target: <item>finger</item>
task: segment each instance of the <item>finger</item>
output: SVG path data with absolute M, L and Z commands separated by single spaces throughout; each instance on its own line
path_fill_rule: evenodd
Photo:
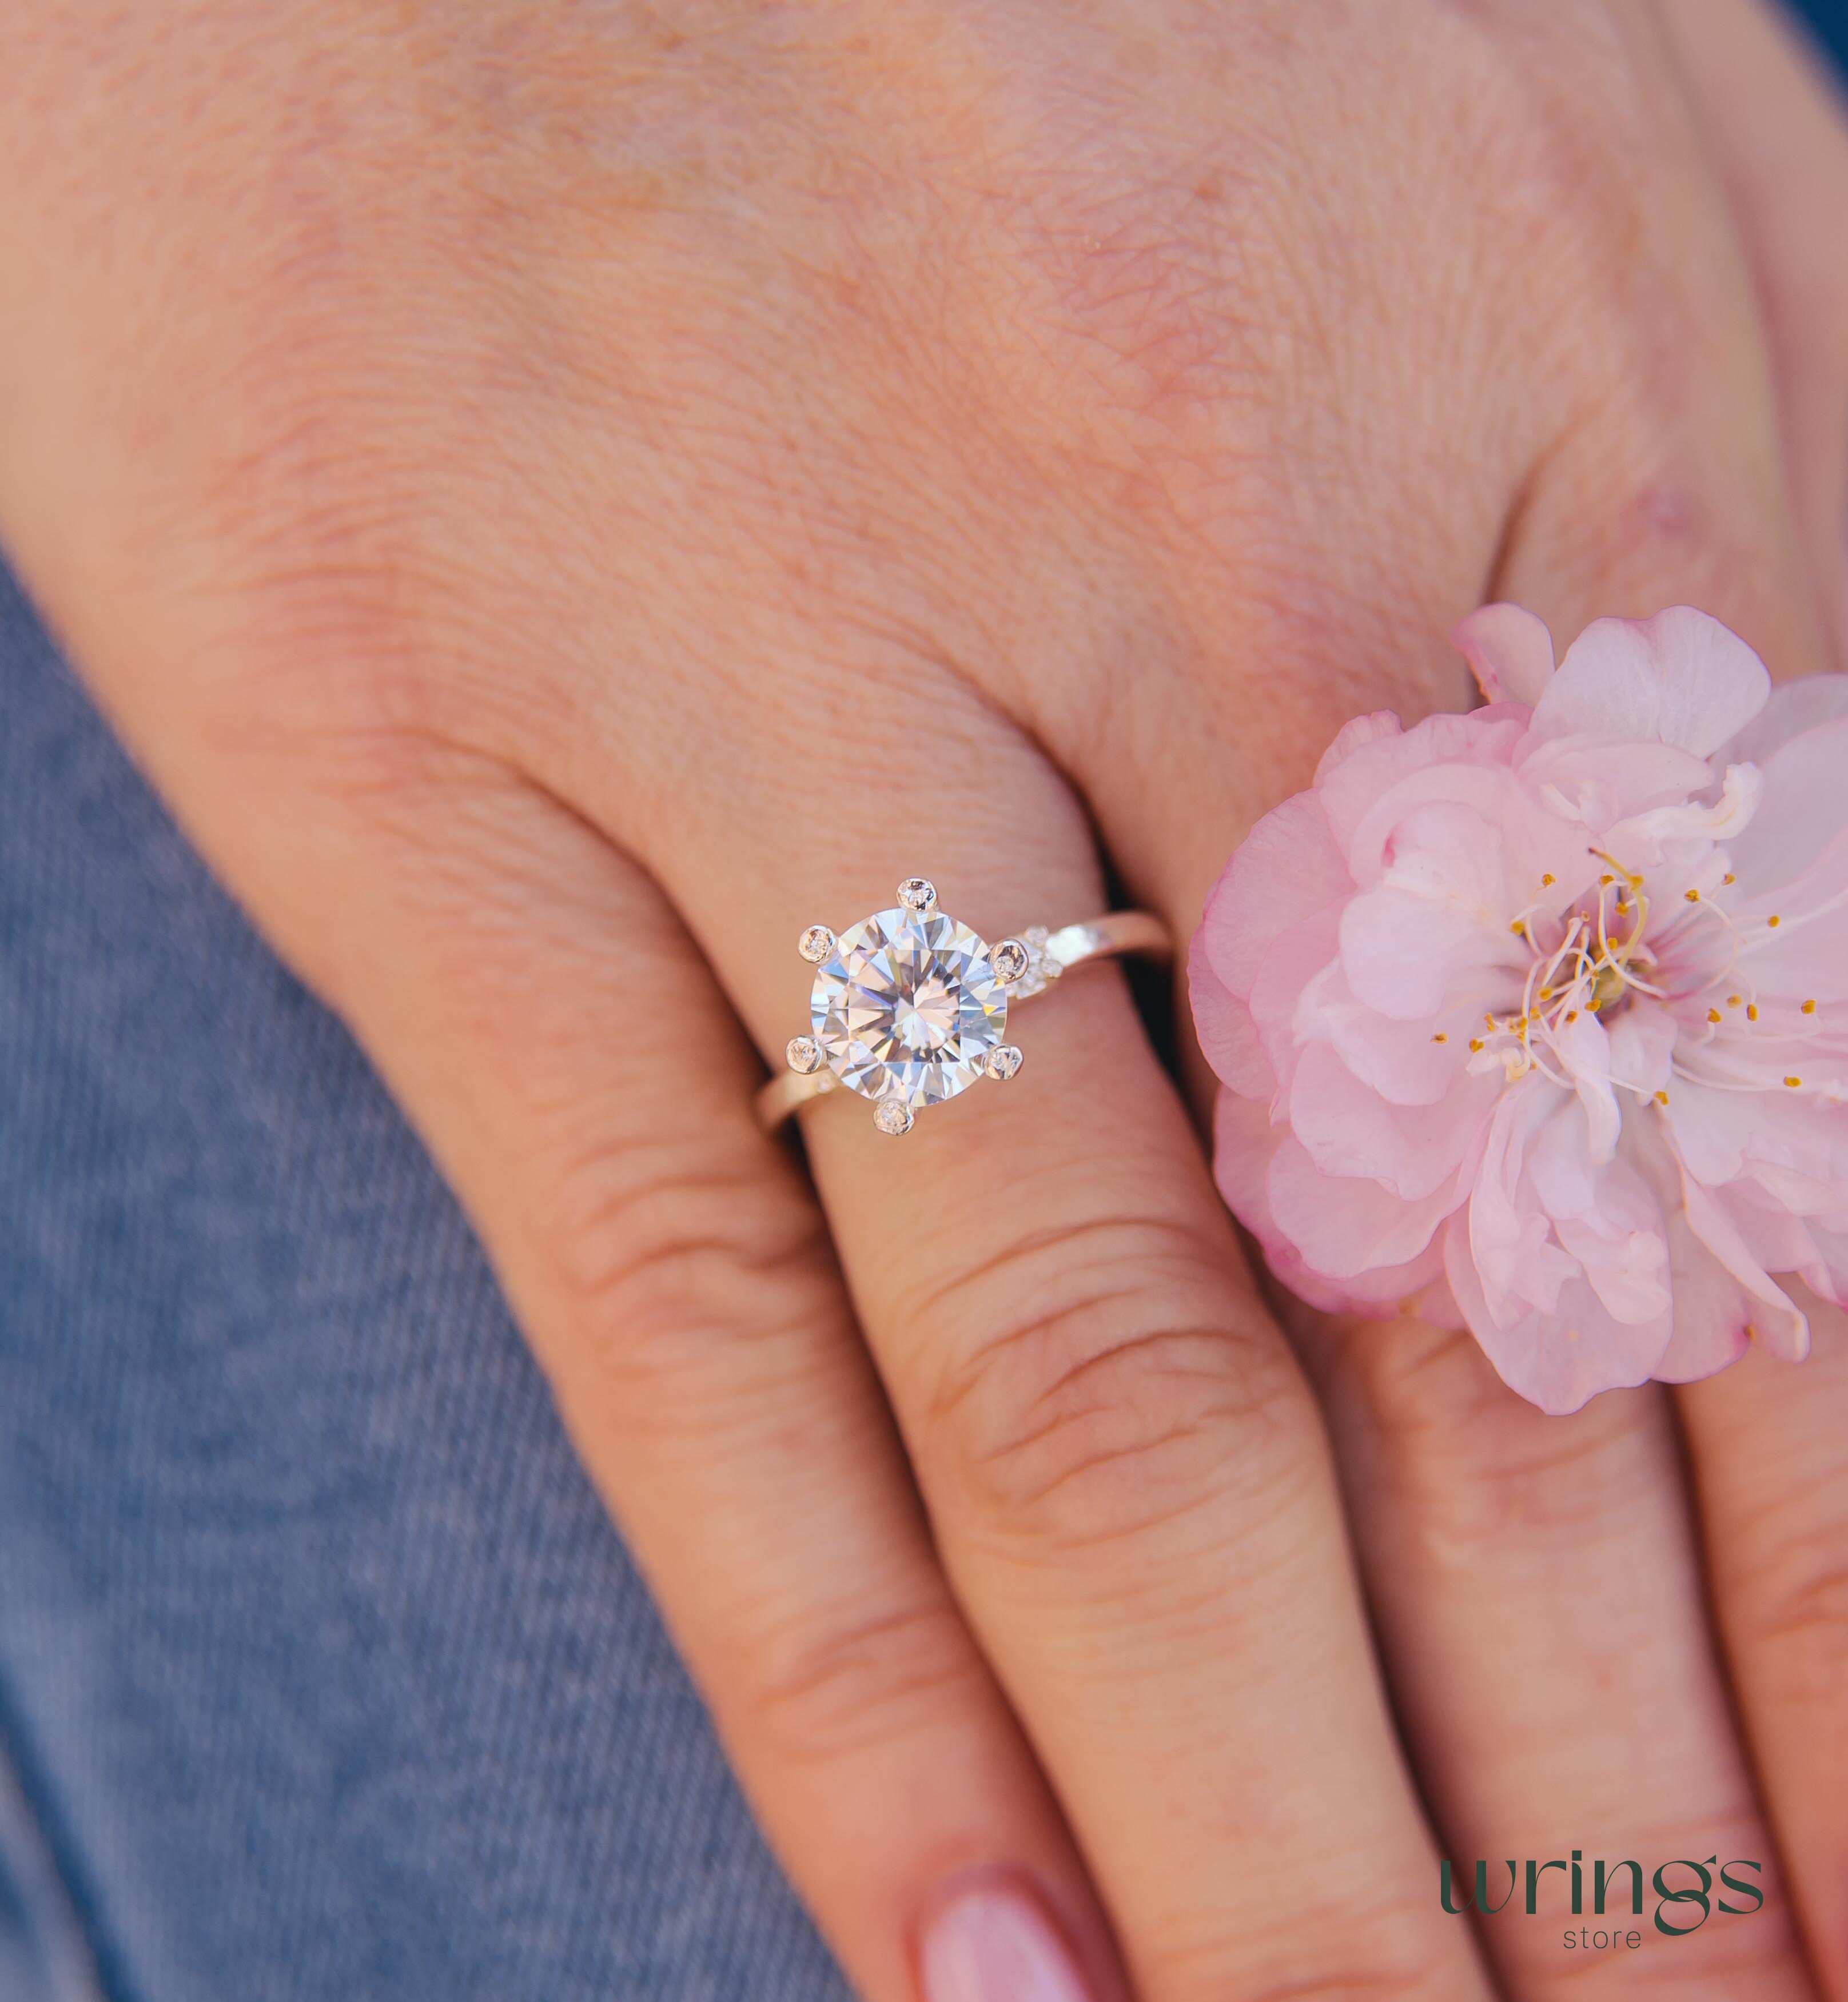
M 1832 2002 L 1848 1996 L 1848 1715 L 1842 1669 L 1848 1657 L 1848 1598 L 1842 1586 L 1848 1510 L 1841 1498 L 1848 1453 L 1848 1348 L 1841 1314 L 1786 1282 L 1810 1317 L 1813 1350 L 1798 1373 L 1755 1352 L 1725 1376 L 1679 1393 L 1712 1576 L 1714 1603 L 1759 1774 L 1785 1857 L 1816 1977 Z M 1705 119 L 1755 272 L 1776 369 L 1793 500 L 1825 619 L 1832 615 L 1837 664 L 1848 664 L 1848 264 L 1838 217 L 1848 177 L 1848 127 L 1840 95 L 1785 19 L 1747 0 L 1701 0 L 1664 12 Z
M 284 940 L 348 1010 L 482 1229 L 585 1463 L 627 1531 L 772 1840 L 864 1996 L 879 2002 L 987 2002 L 1007 1972 L 1057 2002 L 1116 2002 L 1111 1948 L 1062 1821 L 945 1586 L 804 1178 L 749 1116 L 757 1063 L 658 891 L 573 816 L 524 783 L 474 761 L 433 781 L 413 755 L 371 751 L 364 809 L 338 818 L 251 786 L 221 807 L 239 822 L 242 874 L 274 867 L 259 898 L 269 912 L 302 912 L 300 934 Z M 319 830 L 306 881 L 302 827 Z
M 1690 1442 L 1717 1613 L 1758 1764 L 1799 1902 L 1812 1963 L 1829 2002 L 1848 1997 L 1848 1328 L 1842 1313 L 1792 1283 L 1788 1289 L 1810 1313 L 1813 1349 L 1795 1382 L 1789 1367 L 1756 1352 L 1724 1375 L 1679 1393 Z
M 1757 288 L 1777 382 L 1783 445 L 1793 500 L 1818 601 L 1829 621 L 1838 666 L 1848 667 L 1848 246 L 1841 224 L 1841 204 L 1848 184 L 1848 110 L 1838 82 L 1781 10 L 1760 0 L 1681 0 L 1660 10 L 1707 126 L 1710 149 L 1730 197 Z
M 1108 968 L 1069 977 L 1019 1017 L 1025 1071 L 923 1111 L 902 1140 L 876 1131 L 866 1101 L 837 1090 L 804 1114 L 803 1137 L 861 1317 L 906 1437 L 955 1588 L 1059 1791 L 1148 2002 L 1324 1992 L 1483 1995 L 1468 1937 L 1435 1910 L 1434 1855 L 1384 1714 L 1319 1426 L 1281 1341 L 1254 1300 L 1183 1109 L 1152 1054 L 1120 977 Z M 767 1051 L 805 1024 L 812 971 L 791 951 L 804 922 L 845 923 L 893 902 L 893 884 L 927 863 L 945 908 L 991 939 L 1037 917 L 1057 922 L 1099 909 L 1100 873 L 1074 800 L 1036 754 L 947 675 L 921 669 L 906 684 L 915 715 L 928 715 L 927 755 L 914 773 L 830 750 L 891 741 L 877 717 L 839 699 L 802 766 L 819 794 L 803 819 L 780 811 L 760 750 L 766 719 L 749 707 L 721 714 L 703 745 L 709 792 L 659 833 L 659 866 Z M 599 810 L 633 811 L 613 786 Z

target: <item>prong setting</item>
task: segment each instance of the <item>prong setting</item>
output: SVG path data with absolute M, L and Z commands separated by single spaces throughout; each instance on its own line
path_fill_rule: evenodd
M 920 912 L 927 912 L 935 905 L 937 895 L 935 887 L 929 880 L 922 877 L 914 877 L 906 880 L 899 885 L 897 894 L 900 905 L 908 909 Z
M 986 1075 L 997 1082 L 1007 1082 L 1018 1074 L 1024 1062 L 1024 1052 L 1018 1046 L 1004 1043 L 997 1046 L 988 1053 L 985 1065 Z
M 805 928 L 798 940 L 798 950 L 801 957 L 809 964 L 819 964 L 826 960 L 834 950 L 837 938 L 831 929 L 824 925 L 815 924 Z
M 791 1038 L 787 1045 L 786 1057 L 790 1069 L 799 1075 L 809 1075 L 821 1069 L 825 1060 L 819 1044 L 811 1035 L 802 1034 Z
M 1004 940 L 992 950 L 991 961 L 996 977 L 1002 984 L 1010 985 L 1021 979 L 1028 970 L 1031 956 L 1028 947 L 1018 939 L 1011 937 Z
M 879 1132 L 894 1136 L 902 1135 L 910 1130 L 914 1122 L 914 1116 L 910 1106 L 900 1098 L 889 1097 L 878 1102 L 874 1109 L 874 1123 Z

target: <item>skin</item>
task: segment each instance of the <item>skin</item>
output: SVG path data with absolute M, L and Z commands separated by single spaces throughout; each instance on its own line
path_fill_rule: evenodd
M 1633 1995 L 1848 2002 L 1848 1339 L 1819 1312 L 1815 1359 L 1544 1418 L 1501 1390 L 1472 1345 L 1414 1327 L 1279 1327 L 1213 1189 L 1198 1134 L 1202 1078 L 1169 1079 L 1117 975 L 1087 975 L 1025 1018 L 1027 1069 L 889 1140 L 840 1102 L 806 1114 L 806 1161 L 751 1125 L 749 1092 L 805 1014 L 799 926 L 851 922 L 917 869 L 986 936 L 1105 907 L 1105 870 L 1185 937 L 1225 856 L 1354 712 L 1466 703 L 1447 630 L 1486 597 L 1517 598 L 1568 638 L 1591 617 L 1692 602 L 1727 619 L 1786 675 L 1843 663 L 1848 483 L 1848 144 L 1839 109 L 1783 30 L 1743 0 L 1189 3 L 883 0 L 587 8 L 564 0 L 191 0 L 160 8 L 12 4 L 0 134 L 0 534 L 121 734 L 255 922 L 365 1044 L 479 1225 L 582 1457 L 648 1573 L 773 1840 L 868 2002 L 910 2002 L 921 1929 L 971 1873 L 1031 1887 L 1106 1998 Z M 1445 1917 L 1436 1857 L 1560 1856 L 1764 1858 L 1766 1910 L 1630 1955 L 1565 1956 L 1555 1926 Z

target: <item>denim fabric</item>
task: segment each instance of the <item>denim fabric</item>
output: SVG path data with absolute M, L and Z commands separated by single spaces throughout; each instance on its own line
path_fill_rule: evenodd
M 1838 65 L 1848 69 L 1848 0 L 1794 0 L 1794 12 L 1808 20 L 1818 38 L 1831 53 Z
M 113 742 L 0 571 L 0 2002 L 823 2002 L 846 1991 L 759 1840 L 649 1601 L 576 1465 L 473 1240 L 428 1160 L 343 1031 L 282 970 L 195 860 Z

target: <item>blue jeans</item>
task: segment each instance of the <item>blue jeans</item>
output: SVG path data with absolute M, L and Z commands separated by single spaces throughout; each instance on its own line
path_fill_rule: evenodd
M 648 1599 L 573 1458 L 476 1243 L 428 1161 L 344 1031 L 281 968 L 187 849 L 0 571 L 0 2002 L 778 2002 L 844 1997 L 840 1978 L 760 1843 Z

